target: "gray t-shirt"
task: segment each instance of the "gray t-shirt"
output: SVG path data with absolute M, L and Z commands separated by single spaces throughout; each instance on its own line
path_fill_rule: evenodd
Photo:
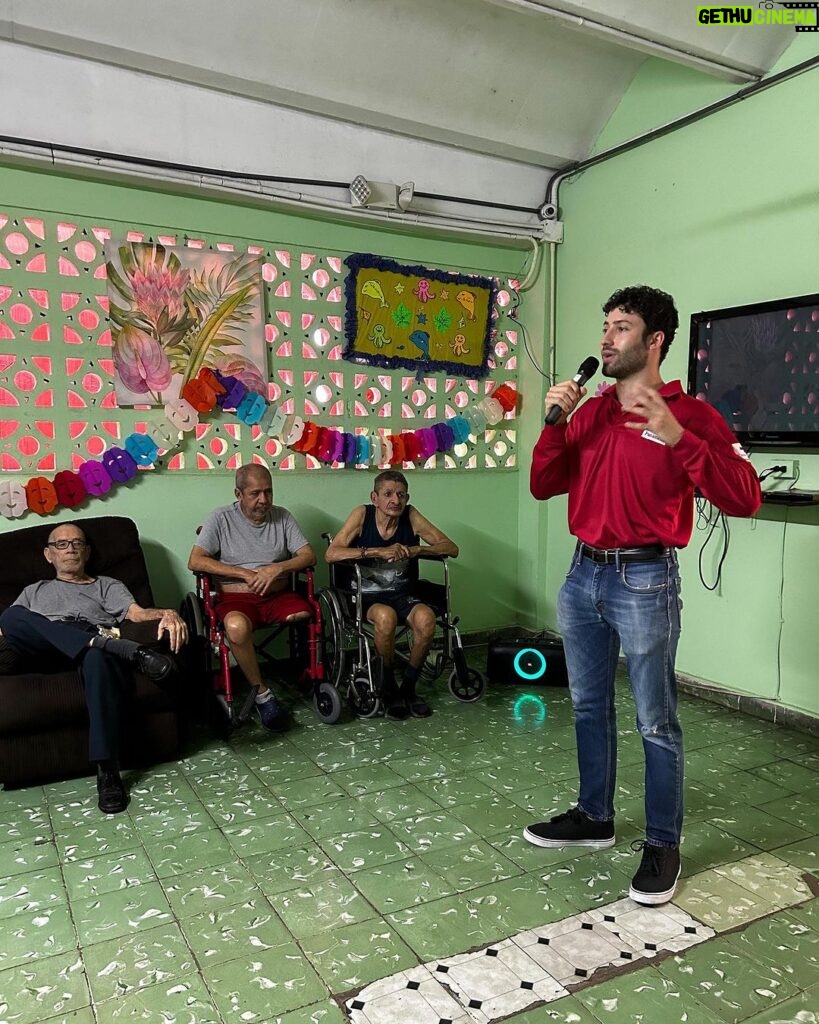
M 135 599 L 123 583 L 110 577 L 101 576 L 88 583 L 74 583 L 57 579 L 37 582 L 26 587 L 14 603 L 42 615 L 51 620 L 83 620 L 100 626 L 114 626 L 123 619 L 128 608 L 135 603 Z
M 273 506 L 265 522 L 257 526 L 242 513 L 238 501 L 231 505 L 219 508 L 210 515 L 201 529 L 195 543 L 209 555 L 227 564 L 252 569 L 291 558 L 295 552 L 309 543 L 291 513 L 282 507 Z

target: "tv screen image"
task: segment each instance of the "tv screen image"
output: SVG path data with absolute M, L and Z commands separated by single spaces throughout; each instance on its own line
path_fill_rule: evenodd
M 696 313 L 691 318 L 688 392 L 709 403 L 720 413 L 742 442 L 749 445 L 788 445 L 819 446 L 819 294 Z

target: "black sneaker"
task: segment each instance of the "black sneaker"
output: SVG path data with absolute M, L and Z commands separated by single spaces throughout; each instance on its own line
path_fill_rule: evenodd
M 629 895 L 635 902 L 646 905 L 661 905 L 671 900 L 675 892 L 676 884 L 681 872 L 681 864 L 679 847 L 665 847 L 652 845 L 644 841 L 637 841 L 631 845 L 635 852 L 642 850 L 641 864 L 632 880 Z
M 101 812 L 105 814 L 113 814 L 123 812 L 128 806 L 128 795 L 119 772 L 115 769 L 108 768 L 99 770 L 97 775 L 98 805 Z
M 527 826 L 523 832 L 523 837 L 529 842 L 540 847 L 555 848 L 570 846 L 582 846 L 596 848 L 606 848 L 615 844 L 614 821 L 595 821 L 578 808 L 574 807 L 544 823 L 539 823 Z

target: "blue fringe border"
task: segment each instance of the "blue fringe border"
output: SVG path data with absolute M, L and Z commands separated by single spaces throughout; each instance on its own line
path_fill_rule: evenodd
M 354 253 L 343 260 L 350 270 L 345 281 L 345 332 L 346 344 L 341 357 L 359 365 L 372 365 L 390 369 L 402 367 L 414 371 L 419 378 L 427 373 L 445 372 L 450 375 L 475 379 L 485 378 L 489 373 L 488 361 L 492 348 L 492 336 L 495 320 L 494 314 L 498 289 L 497 282 L 491 278 L 432 269 L 419 265 L 411 266 L 398 263 L 390 259 L 372 254 Z M 443 283 L 482 287 L 489 289 L 489 312 L 483 346 L 482 364 L 474 367 L 463 364 L 441 360 L 424 361 L 407 357 L 375 355 L 364 355 L 355 351 L 353 347 L 358 331 L 358 321 L 356 297 L 357 276 L 360 270 L 365 268 L 392 272 L 405 276 L 417 276 Z

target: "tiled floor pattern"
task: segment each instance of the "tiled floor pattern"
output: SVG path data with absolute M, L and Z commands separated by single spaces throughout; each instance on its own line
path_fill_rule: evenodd
M 512 975 L 524 955 L 544 972 L 522 979 L 551 992 L 545 974 L 555 977 L 548 951 L 571 963 L 544 929 L 589 914 L 598 945 L 608 932 L 595 917 L 621 901 L 638 858 L 629 847 L 642 829 L 642 751 L 626 686 L 617 693 L 621 727 L 617 846 L 602 852 L 540 850 L 521 840 L 522 826 L 566 807 L 575 793 L 576 775 L 571 708 L 566 692 L 495 689 L 479 705 L 458 705 L 442 686 L 433 693 L 434 717 L 402 723 L 349 721 L 324 727 L 306 706 L 297 706 L 295 729 L 279 738 L 247 726 L 227 742 L 201 737 L 180 762 L 129 775 L 132 801 L 125 815 L 102 817 L 89 779 L 0 793 L 0 1022 L 19 1024 L 107 1024 L 120 1021 L 194 1024 L 343 1024 L 350 994 L 406 971 L 429 992 L 449 965 L 451 977 L 439 1020 L 463 1006 L 448 991 L 469 994 L 476 968 L 467 951 L 493 948 Z M 819 740 L 684 697 L 688 774 L 683 884 L 675 901 L 679 908 L 717 935 L 680 953 L 641 958 L 625 973 L 596 972 L 581 989 L 555 978 L 570 993 L 513 1015 L 514 1024 L 683 1021 L 688 1024 L 790 1021 L 816 1024 L 819 1007 L 819 899 L 795 908 L 793 869 L 819 874 Z M 388 1024 L 420 1024 L 405 1013 Z
M 381 1024 L 408 1019 L 418 1024 L 486 1024 L 507 1019 L 536 1004 L 554 1002 L 606 969 L 609 976 L 667 952 L 680 953 L 713 937 L 718 933 L 702 921 L 709 919 L 719 928 L 734 928 L 739 920 L 748 925 L 754 918 L 813 900 L 813 893 L 800 870 L 768 855 L 749 858 L 721 869 L 696 876 L 682 884 L 675 903 L 697 908 L 703 920 L 698 920 L 673 902 L 662 907 L 641 907 L 627 898 L 546 926 L 528 930 L 477 951 L 434 961 L 368 985 L 345 1002 L 352 1024 Z M 732 878 L 740 890 L 727 906 L 720 886 L 713 883 L 721 876 Z M 815 963 L 819 969 L 819 937 Z

